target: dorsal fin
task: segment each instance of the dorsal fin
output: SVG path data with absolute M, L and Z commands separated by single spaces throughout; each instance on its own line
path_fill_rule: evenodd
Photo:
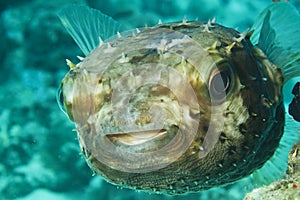
M 296 8 L 289 3 L 273 3 L 263 11 L 260 15 L 258 19 L 251 29 L 254 31 L 251 37 L 252 43 L 256 45 L 263 50 L 270 60 L 272 62 L 283 70 L 285 82 L 296 76 L 300 76 L 300 39 L 299 35 L 300 25 L 300 16 Z
M 85 55 L 87 55 L 94 49 L 99 45 L 99 36 L 104 40 L 110 37 L 118 32 L 121 26 L 114 20 L 110 17 L 102 13 L 98 10 L 82 5 L 68 5 L 61 10 L 58 15 L 63 25 L 75 41 Z

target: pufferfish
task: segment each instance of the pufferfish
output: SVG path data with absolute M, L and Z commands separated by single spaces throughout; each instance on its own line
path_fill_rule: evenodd
M 78 57 L 80 62 L 75 64 L 67 60 L 70 70 L 63 79 L 58 94 L 58 101 L 70 119 L 75 123 L 81 150 L 89 166 L 98 174 L 111 183 L 122 187 L 168 194 L 179 194 L 204 190 L 236 181 L 251 174 L 261 168 L 277 151 L 284 132 L 285 122 L 285 112 L 282 89 L 284 84 L 292 78 L 300 75 L 300 41 L 299 37 L 300 17 L 296 9 L 288 3 L 274 3 L 263 11 L 251 29 L 242 33 L 219 24 L 214 20 L 210 20 L 206 23 L 198 21 L 188 21 L 185 17 L 181 22 L 160 23 L 156 26 L 121 32 L 119 24 L 111 18 L 94 9 L 83 6 L 72 5 L 65 8 L 58 14 L 62 23 L 87 57 Z

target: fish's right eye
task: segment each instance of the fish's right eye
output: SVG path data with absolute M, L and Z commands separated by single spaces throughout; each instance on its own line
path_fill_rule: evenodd
M 208 84 L 208 87 L 212 101 L 216 102 L 214 103 L 219 103 L 223 102 L 230 91 L 231 87 L 232 89 L 233 74 L 230 64 L 226 63 L 226 64 L 223 63 L 222 65 L 215 68 L 211 73 Z
M 57 91 L 56 98 L 59 108 L 66 114 L 66 110 L 64 106 L 64 97 L 62 89 L 62 84 L 61 84 Z

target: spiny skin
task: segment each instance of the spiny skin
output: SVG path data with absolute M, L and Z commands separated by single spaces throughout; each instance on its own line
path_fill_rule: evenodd
M 253 46 L 248 38 L 234 30 L 217 24 L 194 22 L 162 24 L 155 27 L 146 29 L 132 36 L 118 38 L 100 46 L 68 73 L 62 83 L 65 106 L 69 117 L 76 123 L 79 140 L 84 155 L 91 168 L 110 182 L 119 186 L 151 191 L 174 194 L 203 190 L 235 181 L 250 174 L 256 169 L 260 168 L 273 154 L 283 133 L 284 121 L 284 108 L 281 94 L 283 79 L 280 69 L 271 64 L 261 50 Z M 147 63 L 158 63 L 170 67 L 180 73 L 192 87 L 197 98 L 197 102 L 190 102 L 185 88 L 179 88 L 179 97 L 161 87 L 142 86 L 138 89 L 139 95 L 133 96 L 129 104 L 129 109 L 139 117 L 136 123 L 142 126 L 148 123 L 149 117 L 141 115 L 151 107 L 150 103 L 156 103 L 167 110 L 166 133 L 149 145 L 150 150 L 138 145 L 128 146 L 121 144 L 118 136 L 113 136 L 108 139 L 121 148 L 127 148 L 138 153 L 151 151 L 164 145 L 170 140 L 181 124 L 177 120 L 183 112 L 179 108 L 178 98 L 182 98 L 183 105 L 188 105 L 189 120 L 193 121 L 197 119 L 199 124 L 195 137 L 184 153 L 177 160 L 162 168 L 147 172 L 128 172 L 116 169 L 118 165 L 123 165 L 122 160 L 112 158 L 109 166 L 97 159 L 103 155 L 109 158 L 110 154 L 99 148 L 101 142 L 95 142 L 99 136 L 99 130 L 106 131 L 119 131 L 117 120 L 111 118 L 113 109 L 110 105 L 114 90 L 113 86 L 128 71 L 136 70 Z M 215 68 L 211 64 L 211 60 L 222 71 L 229 74 L 230 87 L 226 93 L 226 98 L 213 103 L 209 84 L 213 77 Z M 189 136 L 189 126 L 184 123 L 180 133 L 181 140 L 170 146 L 168 156 L 175 157 L 179 145 L 183 145 L 180 141 Z M 209 141 L 206 137 L 209 130 L 218 136 L 218 140 L 211 150 L 204 156 L 199 156 Z M 189 52 L 188 43 L 190 38 L 201 47 L 198 52 Z M 143 166 L 155 165 L 160 159 L 142 161 Z M 219 124 L 215 111 L 220 111 L 225 124 Z M 99 127 L 100 122 L 114 125 L 115 126 Z M 121 83 L 129 87 L 132 82 L 127 80 Z M 139 164 L 131 163 L 130 167 L 139 169 Z M 193 113 L 194 107 L 199 107 L 200 113 Z M 173 40 L 167 40 L 170 36 L 177 38 Z M 180 37 L 187 34 L 189 39 Z M 161 77 L 164 72 L 158 71 Z M 178 83 L 176 87 L 184 87 Z M 104 64 L 105 70 L 100 70 Z M 214 128 L 210 129 L 212 124 Z

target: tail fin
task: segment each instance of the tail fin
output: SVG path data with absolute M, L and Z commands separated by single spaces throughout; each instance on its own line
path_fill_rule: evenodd
M 263 50 L 270 60 L 272 62 L 283 70 L 285 81 L 286 82 L 294 77 L 300 76 L 300 17 L 299 13 L 294 6 L 289 3 L 274 3 L 266 8 L 260 15 L 258 19 L 251 29 L 254 31 L 251 38 L 252 43 L 256 45 Z

